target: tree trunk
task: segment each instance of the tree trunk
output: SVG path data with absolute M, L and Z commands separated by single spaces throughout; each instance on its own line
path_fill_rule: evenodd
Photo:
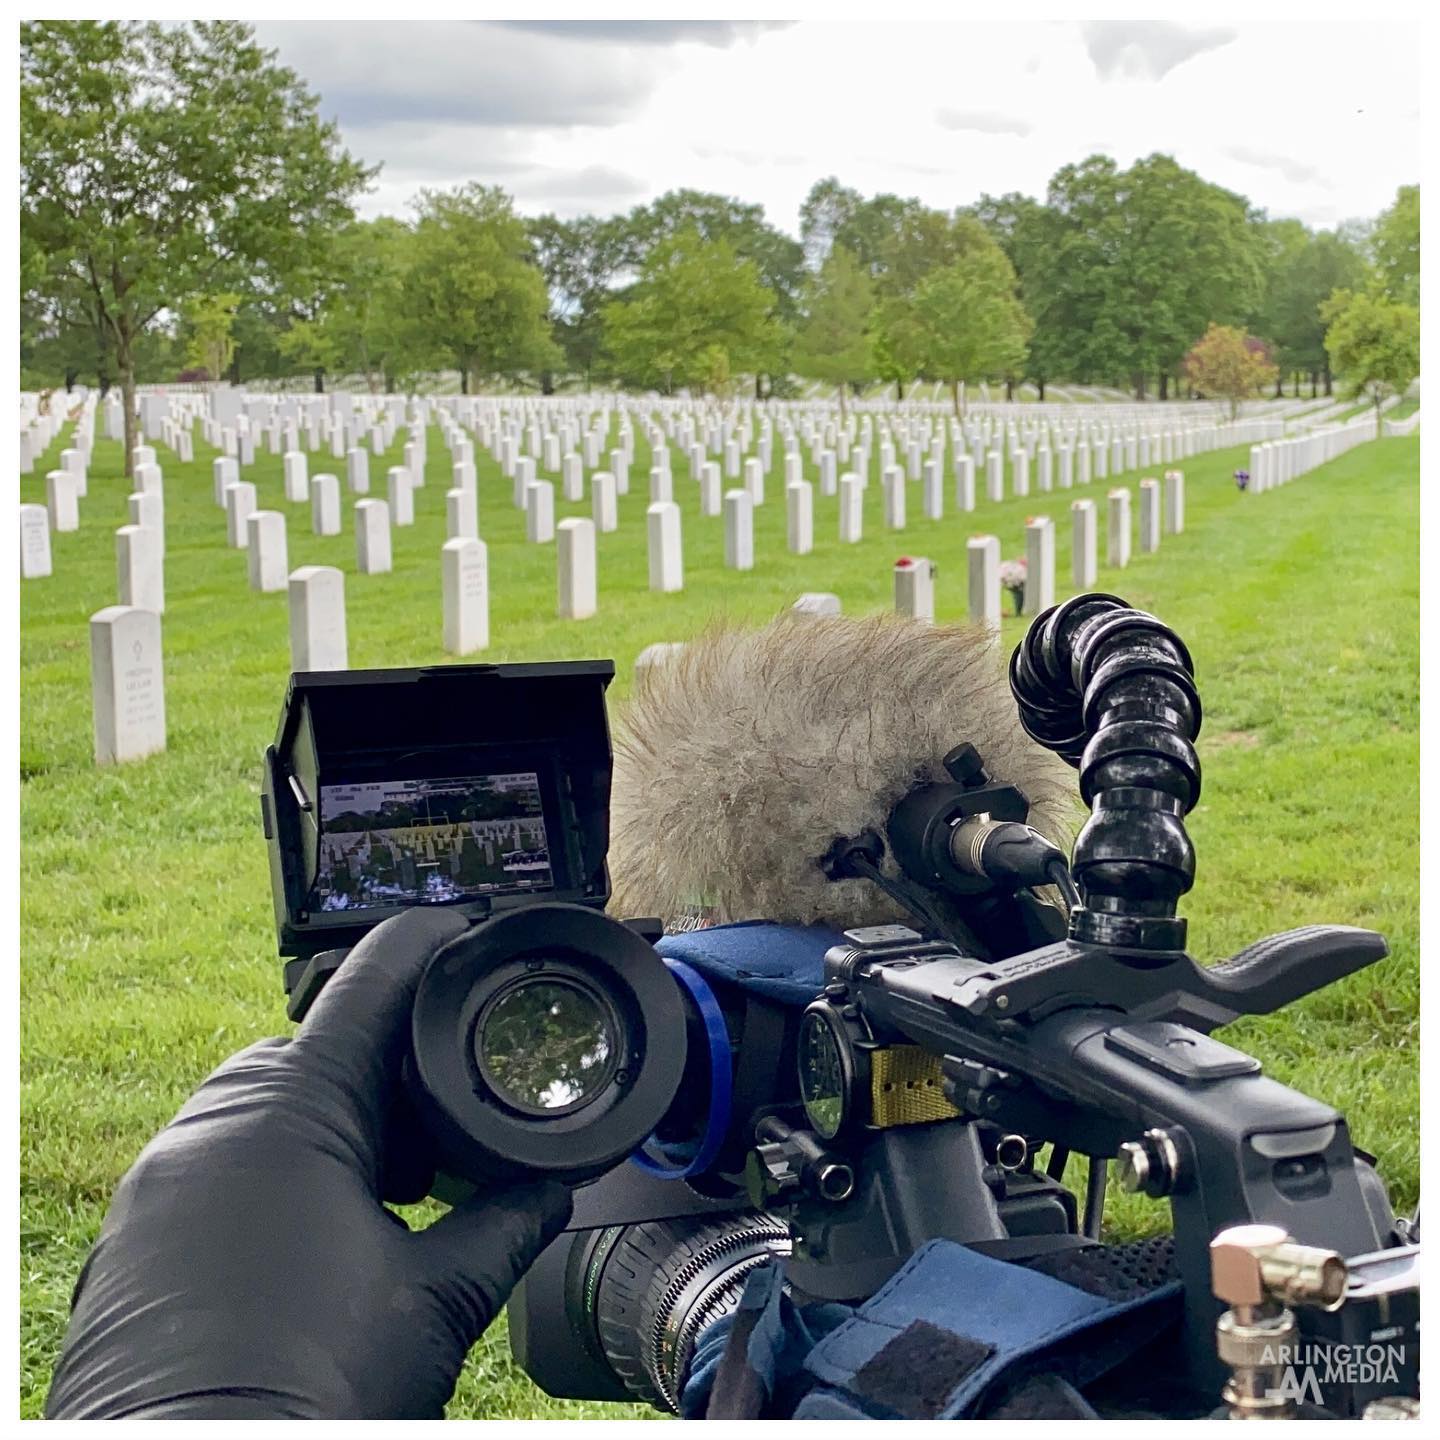
M 313 373 L 314 393 L 319 394 L 325 393 L 324 386 L 324 376 L 325 372 L 322 366 L 315 366 Z
M 896 383 L 897 389 L 897 403 L 903 403 L 904 397 L 904 382 L 897 379 Z
M 1038 401 L 1043 404 L 1045 400 L 1045 395 L 1046 383 L 1044 379 L 1040 379 L 1036 381 L 1037 387 Z
M 754 378 L 754 397 L 757 402 L 763 401 L 764 397 L 762 381 L 762 376 L 758 371 Z
M 460 386 L 462 395 L 469 395 L 469 375 L 468 366 L 462 356 L 459 363 Z
M 1327 398 L 1333 397 L 1333 378 L 1328 363 L 1323 368 L 1324 391 Z
M 1143 372 L 1138 372 L 1132 378 L 1135 391 L 1135 396 L 1136 400 L 1144 400 L 1146 396 L 1146 379 Z
M 73 391 L 74 385 L 80 373 L 78 369 L 67 367 L 65 373 L 65 389 L 67 394 Z
M 847 419 L 846 390 L 846 385 L 843 381 L 837 386 L 840 411 L 841 422 L 843 426 Z
M 1162 371 L 1159 378 L 1159 400 L 1163 402 L 1168 400 L 1169 396 L 1169 383 L 1170 377 L 1168 372 Z
M 116 360 L 120 375 L 124 428 L 123 474 L 127 479 L 133 477 L 133 453 L 137 440 L 136 432 L 135 393 L 136 389 L 133 357 L 130 335 L 124 329 L 117 337 Z
M 1005 382 L 1006 390 L 1006 402 L 1011 403 L 1014 399 L 1014 393 L 1015 387 L 1013 379 L 1007 377 Z
M 1276 388 L 1274 398 L 1277 399 L 1283 398 L 1283 381 L 1277 370 Z
M 1310 397 L 1312 400 L 1317 398 L 1318 390 L 1318 372 L 1313 369 L 1309 372 L 1310 384 Z
M 962 382 L 958 379 L 953 382 L 953 404 L 955 413 L 957 420 L 963 420 L 963 410 L 961 396 L 961 390 Z

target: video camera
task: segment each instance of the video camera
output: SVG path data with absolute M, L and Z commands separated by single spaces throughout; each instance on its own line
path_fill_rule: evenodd
M 994 780 L 971 744 L 945 756 L 946 783 L 918 783 L 891 811 L 885 833 L 840 834 L 816 861 L 833 879 L 866 879 L 884 889 L 912 922 L 832 930 L 758 922 L 663 934 L 659 919 L 606 917 L 611 752 L 604 701 L 609 661 L 295 674 L 268 756 L 262 802 L 290 1017 L 299 1020 L 350 945 L 407 905 L 454 905 L 474 923 L 428 966 L 415 1000 L 406 1093 L 442 1164 L 441 1198 L 539 1173 L 579 1184 L 571 1228 L 533 1266 L 508 1308 L 513 1353 L 548 1394 L 681 1408 L 688 1375 L 737 1317 L 752 1273 L 782 1276 L 771 1298 L 793 1315 L 847 1319 L 812 1351 L 796 1416 L 1005 1414 L 1003 1398 L 1048 1366 L 1088 1396 L 1121 1413 L 1209 1414 L 1222 1393 L 1233 1417 L 1406 1413 L 1418 1395 L 1418 1220 L 1396 1220 L 1381 1181 L 1334 1109 L 1263 1076 L 1259 1062 L 1210 1036 L 1238 1015 L 1269 1013 L 1385 956 L 1381 936 L 1345 926 L 1310 926 L 1264 939 L 1226 963 L 1203 968 L 1185 954 L 1186 922 L 1174 913 L 1195 872 L 1184 819 L 1199 798 L 1199 704 L 1189 652 L 1160 620 L 1094 593 L 1042 612 L 1010 659 L 1010 683 L 1024 732 L 1075 766 L 1090 814 L 1069 858 L 1027 825 L 1026 795 Z M 1125 1190 L 1170 1202 L 1173 1236 L 1126 1246 L 1100 1243 L 1109 1160 Z M 972 1380 L 916 1402 L 894 1377 L 942 1353 Z M 1083 1204 L 1064 1179 L 1073 1156 L 1088 1157 Z M 1392 1363 L 1357 1367 L 1347 1360 L 1384 1344 Z

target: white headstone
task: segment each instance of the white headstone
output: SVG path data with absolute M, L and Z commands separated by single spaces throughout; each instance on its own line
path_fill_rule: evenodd
M 765 493 L 764 471 L 758 457 L 748 457 L 744 463 L 744 487 L 750 495 L 755 506 L 763 505 Z
M 563 496 L 566 501 L 572 503 L 581 501 L 585 498 L 584 487 L 584 477 L 581 458 L 579 454 L 572 451 L 565 454 L 562 464 L 562 478 Z
M 558 613 L 561 619 L 579 620 L 593 616 L 597 608 L 596 533 L 593 520 L 573 517 L 561 521 L 556 528 L 558 588 Z
M 83 450 L 74 447 L 62 449 L 60 456 L 60 468 L 72 474 L 75 478 L 77 495 L 81 498 L 85 498 L 88 492 L 86 458 Z
M 933 521 L 942 519 L 944 511 L 943 476 L 942 462 L 937 458 L 928 458 L 923 463 L 923 477 L 922 482 L 923 508 L 926 518 Z
M 827 449 L 820 452 L 819 463 L 820 492 L 825 498 L 837 494 L 838 479 L 837 460 L 837 452 Z
M 1060 489 L 1070 489 L 1073 485 L 1073 464 L 1074 452 L 1070 446 L 1066 445 L 1061 447 L 1059 451 L 1058 474 L 1058 483 Z
M 1108 492 L 1107 562 L 1110 567 L 1119 568 L 1128 565 L 1131 548 L 1130 490 L 1121 486 Z
M 226 487 L 227 543 L 233 548 L 246 548 L 248 544 L 247 520 L 256 507 L 256 488 L 253 482 L 241 481 Z
M 1000 542 L 996 536 L 981 535 L 970 538 L 967 544 L 968 584 L 968 612 L 970 620 L 998 632 L 1001 617 Z
M 843 612 L 839 596 L 829 592 L 806 592 L 801 594 L 793 604 L 792 609 L 802 613 L 820 616 L 838 616 Z
M 163 479 L 160 467 L 152 462 L 134 466 L 133 479 L 136 492 L 163 494 Z
M 672 501 L 653 502 L 647 509 L 647 527 L 649 586 L 650 590 L 668 593 L 683 590 L 683 560 L 681 514 L 678 504 Z
M 116 530 L 117 573 L 119 605 L 164 614 L 163 558 L 158 530 L 138 525 L 126 525 Z
M 842 543 L 858 543 L 863 537 L 863 479 L 853 472 L 847 472 L 839 478 L 839 538 Z
M 389 504 L 392 523 L 397 526 L 412 526 L 414 521 L 413 478 L 408 468 L 404 466 L 389 467 L 387 474 Z
M 521 456 L 515 461 L 513 479 L 512 497 L 517 508 L 526 508 L 528 487 L 536 481 L 536 467 L 533 457 Z
M 649 473 L 649 490 L 650 504 L 670 501 L 673 497 L 673 477 L 668 468 L 657 467 L 651 469 Z M 717 473 L 719 467 L 715 466 Z
M 1025 614 L 1032 616 L 1055 604 L 1055 537 L 1053 521 L 1048 517 L 1042 516 L 1028 520 L 1025 527 L 1026 545 L 1026 575 L 1023 606 Z
M 488 647 L 489 638 L 488 551 L 484 542 L 473 537 L 454 537 L 442 546 L 443 646 L 448 653 L 463 655 Z
M 348 669 L 348 652 L 343 573 L 338 567 L 312 566 L 298 567 L 288 578 L 289 621 L 292 669 L 298 672 Z
M 813 548 L 813 486 L 804 480 L 790 483 L 785 487 L 787 519 L 787 547 L 790 553 L 801 555 L 810 553 Z
M 753 520 L 754 503 L 747 490 L 732 490 L 724 494 L 724 563 L 726 567 L 739 570 L 751 570 L 754 564 Z
M 93 720 L 96 764 L 124 763 L 163 750 L 166 739 L 160 615 L 153 611 L 118 604 L 101 610 L 90 617 Z
M 455 488 L 446 493 L 447 539 L 478 539 L 478 524 L 475 489 Z
M 969 455 L 957 450 L 954 462 L 955 488 L 956 507 L 962 512 L 972 512 L 975 508 L 975 467 L 973 458 Z
M 66 471 L 55 470 L 47 473 L 47 502 L 51 530 L 62 533 L 78 531 L 79 527 L 78 494 L 74 476 Z
M 370 574 L 387 573 L 392 569 L 392 560 L 389 507 L 385 501 L 378 499 L 368 499 L 356 502 L 354 509 L 357 550 L 357 568 L 360 573 Z
M 1053 487 L 1053 476 L 1052 451 L 1048 445 L 1041 444 L 1036 450 L 1036 468 L 1037 488 L 1042 493 L 1049 493 Z
M 273 592 L 285 589 L 288 581 L 288 560 L 285 515 L 278 511 L 256 510 L 247 517 L 248 547 L 247 560 L 250 588 L 263 592 Z
M 48 512 L 45 506 L 33 503 L 20 505 L 20 561 L 22 578 L 42 578 L 52 575 L 52 563 Z
M 163 496 L 153 492 L 136 492 L 126 497 L 130 525 L 149 527 L 157 532 L 160 553 L 163 558 L 165 549 L 164 534 L 164 511 Z M 139 603 L 131 601 L 121 603 Z
M 617 495 L 623 496 L 629 493 L 629 455 L 622 449 L 615 449 L 610 452 L 610 469 L 615 478 Z
M 906 527 L 906 482 L 905 475 L 897 465 L 890 465 L 883 470 L 882 477 L 885 521 L 888 528 L 899 530 Z
M 369 455 L 362 449 L 353 445 L 347 453 L 347 480 L 351 493 L 367 494 L 369 490 Z
M 1013 454 L 1012 465 L 1013 494 L 1018 497 L 1028 497 L 1030 488 L 1029 483 L 1029 452 L 1023 449 L 1018 449 Z
M 607 533 L 615 531 L 618 527 L 618 509 L 615 476 L 608 471 L 595 471 L 591 478 L 592 516 L 598 532 Z
M 683 653 L 685 646 L 683 642 L 656 642 L 645 647 L 635 659 L 635 680 L 639 681 L 643 672 L 653 667 L 668 663 Z
M 341 533 L 340 485 L 337 475 L 322 472 L 315 475 L 310 481 L 310 499 L 312 515 L 312 529 L 315 534 L 323 536 L 333 536 Z
M 987 455 L 986 481 L 987 485 L 987 498 L 991 501 L 997 502 L 1004 500 L 1003 459 L 1001 452 L 997 450 L 990 450 Z
M 722 503 L 722 479 L 719 465 L 713 462 L 705 462 L 700 465 L 698 478 L 699 482 L 701 514 L 705 516 L 717 516 L 721 513 Z
M 1072 503 L 1072 577 L 1075 588 L 1081 592 L 1092 590 L 1096 584 L 1097 570 L 1097 527 L 1095 505 L 1093 500 L 1077 500 Z
M 1140 548 L 1143 553 L 1153 553 L 1159 549 L 1161 534 L 1160 483 L 1152 477 L 1140 480 L 1139 491 L 1140 498 L 1139 517 Z
M 283 460 L 284 490 L 286 501 L 293 503 L 304 503 L 309 497 L 308 461 L 304 453 L 296 449 L 285 453 Z
M 235 459 L 221 455 L 212 462 L 212 476 L 214 497 L 217 505 L 224 507 L 227 503 L 225 493 L 229 486 L 239 482 L 239 469 Z
M 461 461 L 452 464 L 452 488 L 461 489 L 475 490 L 477 485 L 476 469 L 473 461 Z
M 935 617 L 934 602 L 934 565 L 926 558 L 905 556 L 899 559 L 894 565 L 894 602 L 897 613 L 932 623 Z
M 1177 470 L 1169 470 L 1164 473 L 1164 527 L 1167 534 L 1181 534 L 1184 529 L 1184 513 L 1185 483 L 1184 472 Z
M 554 487 L 551 481 L 534 481 L 528 485 L 525 493 L 526 507 L 526 539 L 533 543 L 550 543 L 555 537 L 554 506 Z

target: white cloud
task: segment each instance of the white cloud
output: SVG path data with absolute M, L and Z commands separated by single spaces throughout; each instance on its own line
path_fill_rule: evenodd
M 1102 80 L 1121 78 L 1157 81 L 1189 59 L 1224 46 L 1236 39 L 1238 32 L 1232 28 L 1215 28 L 1196 31 L 1164 21 L 1126 20 L 1091 22 L 1084 27 L 1087 49 Z
M 795 234 L 801 200 L 815 181 L 830 174 L 867 194 L 892 191 L 947 210 L 1008 190 L 1042 197 L 1054 171 L 1101 148 L 1121 165 L 1160 150 L 1270 212 L 1318 223 L 1378 213 L 1401 184 L 1419 180 L 1419 26 L 1368 19 L 1340 23 L 1316 18 L 1304 24 L 1252 23 L 1193 29 L 1152 21 L 1108 22 L 1109 30 L 1075 21 L 805 21 L 781 28 L 739 28 L 723 43 L 683 32 L 688 22 L 648 22 L 643 36 L 610 22 L 521 23 L 263 24 L 260 37 L 305 76 L 359 158 L 386 166 L 363 213 L 403 213 L 417 188 L 476 180 L 505 186 L 523 213 L 609 213 L 684 186 L 762 203 L 771 222 Z M 574 30 L 603 24 L 603 35 Z

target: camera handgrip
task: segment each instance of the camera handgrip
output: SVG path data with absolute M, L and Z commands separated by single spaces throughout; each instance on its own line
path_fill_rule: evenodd
M 1388 956 L 1388 945 L 1381 934 L 1358 927 L 1316 924 L 1293 929 L 1261 939 L 1228 960 L 1201 970 L 1207 982 L 1236 1014 L 1267 1014 Z

